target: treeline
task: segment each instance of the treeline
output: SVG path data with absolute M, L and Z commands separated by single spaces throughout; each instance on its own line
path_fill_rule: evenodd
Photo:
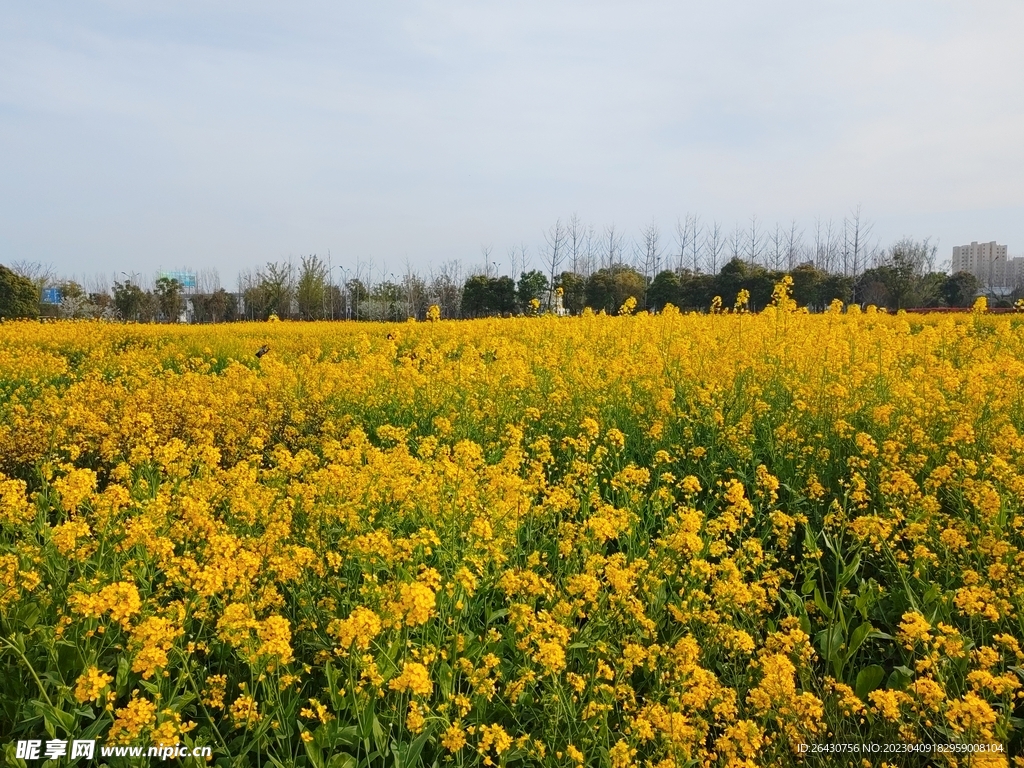
M 98 281 L 88 290 L 77 280 L 59 278 L 38 264 L 20 262 L 0 269 L 0 317 L 107 318 L 139 322 L 179 322 L 212 323 L 267 319 L 400 321 L 409 318 L 424 319 L 432 305 L 447 319 L 544 313 L 579 314 L 587 308 L 613 314 L 631 298 L 640 310 L 661 311 L 668 303 L 684 310 L 706 311 L 715 302 L 728 309 L 743 290 L 749 308 L 756 311 L 770 303 L 773 287 L 785 273 L 792 276 L 795 301 L 817 312 L 834 300 L 889 308 L 970 306 L 981 287 L 970 273 L 950 275 L 934 269 L 936 248 L 927 241 L 901 239 L 888 248 L 867 245 L 867 231 L 857 213 L 839 226 L 817 224 L 812 243 L 806 245 L 796 227 L 762 232 L 757 221 L 725 238 L 717 222 L 705 227 L 693 215 L 679 222 L 672 246 L 664 245 L 661 232 L 653 222 L 629 245 L 612 226 L 599 236 L 573 216 L 565 226 L 559 221 L 545 233 L 544 245 L 535 252 L 542 268 L 536 268 L 525 244 L 508 250 L 505 275 L 489 249 L 483 250 L 483 266 L 464 273 L 461 263 L 451 261 L 422 275 L 408 268 L 400 276 L 360 265 L 351 270 L 314 255 L 292 262 L 272 262 L 259 269 L 241 272 L 235 292 L 223 288 L 215 271 L 201 272 L 186 284 L 164 273 L 148 286 L 127 272 L 110 286 Z

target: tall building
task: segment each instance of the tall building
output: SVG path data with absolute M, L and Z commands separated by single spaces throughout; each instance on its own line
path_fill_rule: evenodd
M 1007 259 L 1004 275 L 1004 286 L 1013 289 L 1024 287 L 1024 257 L 1020 256 Z
M 952 264 L 952 272 L 966 271 L 974 275 L 984 287 L 1002 287 L 1006 285 L 1007 272 L 1007 246 L 998 244 L 994 241 L 986 243 L 973 242 L 969 245 L 953 247 Z

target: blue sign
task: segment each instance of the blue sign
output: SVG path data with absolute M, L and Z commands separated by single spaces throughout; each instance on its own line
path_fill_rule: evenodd
M 175 280 L 184 288 L 195 288 L 197 283 L 196 277 L 196 273 L 185 271 L 169 271 L 167 272 L 161 272 L 161 277 L 164 277 Z
M 58 304 L 61 302 L 62 298 L 61 290 L 58 288 L 44 288 L 42 295 L 42 302 L 46 304 Z

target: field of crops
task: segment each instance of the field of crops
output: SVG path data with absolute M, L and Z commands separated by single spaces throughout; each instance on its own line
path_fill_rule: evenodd
M 795 313 L 785 302 L 762 313 L 552 317 L 396 324 L 268 323 L 202 327 L 10 322 L 0 325 L 0 762 L 20 765 L 14 740 L 96 738 L 102 743 L 211 745 L 214 764 L 340 768 L 466 765 L 639 767 L 837 765 L 1021 766 L 1024 679 L 1024 317 L 886 315 L 870 312 Z M 995 745 L 997 752 L 802 754 L 800 744 Z

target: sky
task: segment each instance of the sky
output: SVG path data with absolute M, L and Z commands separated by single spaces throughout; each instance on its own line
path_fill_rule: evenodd
M 485 246 L 501 272 L 509 271 L 508 249 L 524 242 L 538 265 L 545 230 L 575 214 L 600 233 L 611 224 L 632 239 L 654 221 L 670 251 L 677 220 L 693 213 L 728 230 L 756 218 L 767 226 L 795 221 L 810 240 L 816 221 L 841 220 L 858 207 L 881 247 L 901 237 L 930 238 L 946 261 L 954 244 L 995 240 L 1024 256 L 1024 3 L 1019 0 L 812 0 L 624 1 L 282 2 L 197 0 L 0 1 L 0 263 L 38 261 L 63 274 L 142 273 L 171 268 L 216 269 L 229 287 L 240 269 L 316 253 L 348 268 L 370 264 L 380 273 L 430 269 L 452 259 L 480 265 Z

